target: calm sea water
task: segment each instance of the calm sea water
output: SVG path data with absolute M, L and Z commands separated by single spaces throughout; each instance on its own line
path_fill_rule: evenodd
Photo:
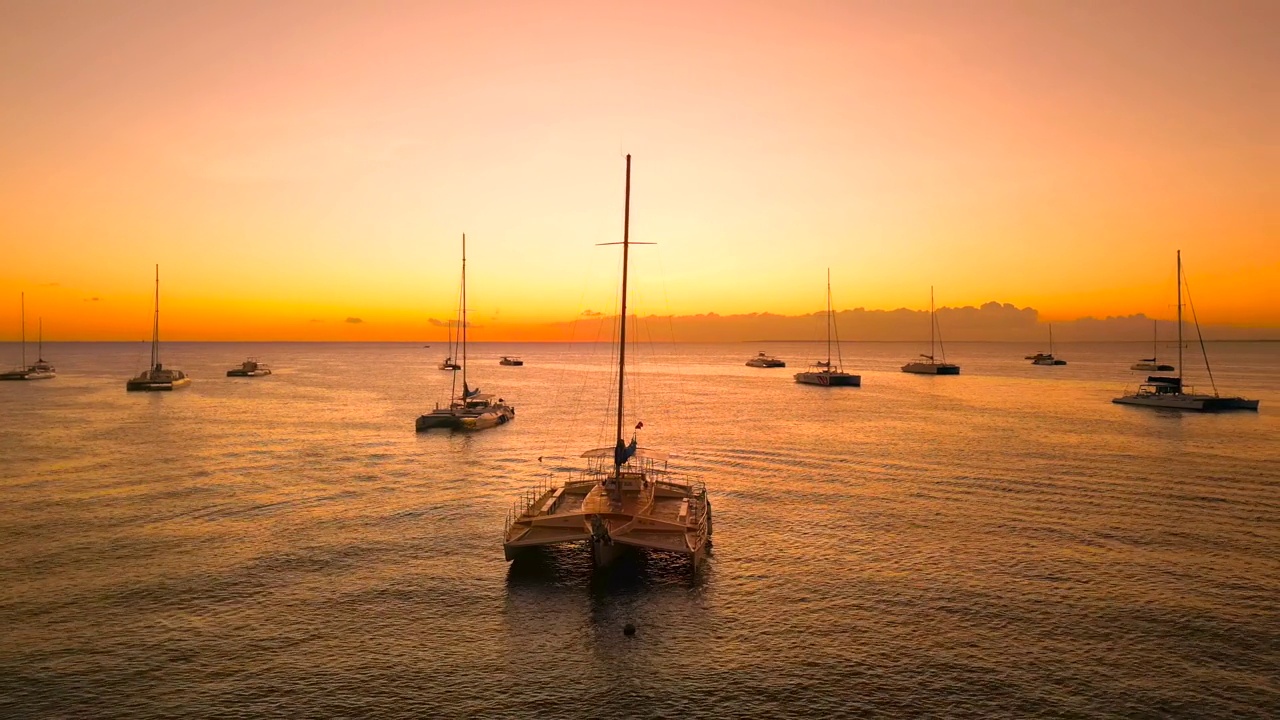
M 1021 358 L 1036 346 L 951 343 L 947 353 L 965 374 L 940 378 L 898 373 L 917 344 L 847 344 L 845 369 L 863 373 L 862 389 L 796 386 L 790 374 L 823 347 L 805 344 L 640 346 L 628 422 L 643 421 L 640 444 L 672 451 L 674 466 L 708 482 L 715 512 L 715 553 L 695 576 L 683 562 L 654 557 L 595 572 L 584 548 L 565 548 L 527 565 L 504 563 L 500 541 L 506 509 L 522 489 L 575 468 L 580 451 L 610 443 L 608 346 L 473 346 L 471 382 L 517 405 L 515 423 L 477 434 L 414 434 L 413 418 L 449 396 L 441 345 L 168 344 L 165 362 L 195 377 L 191 388 L 170 394 L 125 394 L 123 381 L 147 364 L 145 344 L 47 344 L 45 354 L 60 370 L 55 381 L 0 384 L 0 717 L 324 717 L 1276 717 L 1280 692 L 1280 344 L 1211 344 L 1219 389 L 1263 400 L 1259 414 L 1180 414 L 1110 404 L 1137 377 L 1126 366 L 1148 350 L 1145 344 L 1061 344 L 1068 367 L 1033 367 Z M 223 373 L 249 354 L 277 367 L 269 379 L 227 379 Z M 783 371 L 747 368 L 744 360 L 763 348 L 791 362 Z M 522 354 L 524 368 L 500 367 L 499 354 Z M 16 346 L 0 345 L 5 364 L 17 362 Z

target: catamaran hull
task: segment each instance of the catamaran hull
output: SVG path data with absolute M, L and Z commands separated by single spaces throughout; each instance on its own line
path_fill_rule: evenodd
M 30 371 L 22 370 L 20 371 L 15 371 L 0 373 L 0 381 L 25 381 L 45 379 L 50 379 L 55 377 L 57 373 L 46 371 Z
M 126 391 L 143 391 L 147 392 L 170 391 L 188 386 L 192 381 L 188 378 L 183 378 L 173 381 L 138 381 L 132 380 L 126 382 Z
M 842 386 L 860 387 L 860 376 L 844 373 L 813 373 L 804 372 L 795 374 L 795 382 L 802 384 L 809 384 L 827 387 Z
M 1214 412 L 1230 410 L 1258 410 L 1259 401 L 1240 398 L 1224 398 L 1220 397 L 1187 395 L 1157 396 L 1125 396 L 1113 399 L 1112 403 L 1148 407 L 1198 412 Z
M 1130 369 L 1136 371 L 1155 371 L 1168 372 L 1173 371 L 1177 368 L 1171 365 L 1148 363 L 1136 363 L 1131 365 Z
M 916 363 L 908 363 L 901 368 L 903 372 L 916 374 L 939 375 L 956 375 L 960 374 L 960 367 L 952 364 Z
M 505 424 L 515 418 L 514 410 L 508 408 L 500 411 L 487 412 L 478 414 L 453 412 L 433 412 L 418 417 L 415 424 L 416 431 L 422 432 L 434 429 L 465 430 L 482 430 Z

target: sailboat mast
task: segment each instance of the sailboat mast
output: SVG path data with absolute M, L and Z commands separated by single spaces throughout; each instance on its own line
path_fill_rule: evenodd
M 616 430 L 617 442 L 623 443 L 624 388 L 626 345 L 627 294 L 629 251 L 629 217 L 631 174 L 631 154 L 626 154 L 626 173 L 624 203 L 624 221 L 623 258 L 621 292 L 621 312 L 619 320 L 620 332 L 618 386 Z M 615 461 L 616 467 L 621 465 Z
M 42 317 L 40 317 L 38 327 L 38 362 L 42 362 Z
M 462 375 L 464 391 L 464 397 L 467 390 L 467 328 L 466 305 L 466 250 L 465 233 L 462 234 L 462 259 L 461 320 L 462 318 L 460 333 L 462 349 Z
M 829 370 L 831 363 L 831 328 L 833 321 L 833 317 L 831 297 L 830 272 L 829 267 L 827 270 L 827 321 L 826 325 L 827 343 L 827 365 Z
M 931 298 L 930 321 L 931 336 L 930 353 L 930 359 L 934 360 L 934 330 L 935 320 L 934 297 L 934 287 L 931 285 Z
M 22 355 L 21 367 L 26 368 L 25 357 L 25 293 L 20 293 L 20 309 L 21 331 L 21 357 Z
M 155 265 L 155 297 L 154 304 L 153 335 L 151 353 L 151 365 L 153 369 L 159 367 L 159 326 L 158 322 L 159 314 L 159 277 L 158 264 Z
M 1153 363 L 1158 364 L 1158 320 L 1153 320 Z
M 1183 377 L 1183 341 L 1182 332 L 1183 328 L 1182 313 L 1182 272 L 1180 254 L 1178 249 L 1176 257 L 1177 311 L 1178 343 L 1178 368 L 1179 388 L 1181 391 L 1181 381 Z

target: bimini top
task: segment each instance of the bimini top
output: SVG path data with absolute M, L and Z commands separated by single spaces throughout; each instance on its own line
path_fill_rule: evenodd
M 669 453 L 651 449 L 642 448 L 638 448 L 633 456 L 634 457 L 649 459 L 657 461 L 665 461 L 669 459 Z M 615 447 L 603 447 L 585 451 L 580 457 L 585 458 L 614 457 Z

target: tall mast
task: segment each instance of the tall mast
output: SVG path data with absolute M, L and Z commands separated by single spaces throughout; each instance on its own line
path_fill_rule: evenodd
M 154 369 L 159 367 L 159 326 L 158 322 L 159 314 L 159 277 L 158 264 L 155 265 L 155 294 L 153 328 L 153 336 L 151 352 L 151 366 Z
M 829 370 L 831 365 L 831 328 L 833 321 L 833 317 L 831 297 L 830 272 L 829 267 L 827 270 L 827 317 L 826 329 L 827 335 L 827 365 Z
M 930 321 L 931 334 L 930 359 L 934 360 L 934 326 L 935 322 L 934 297 L 934 287 L 931 285 L 931 298 Z
M 21 367 L 26 368 L 25 357 L 25 293 L 20 293 L 20 302 L 21 338 L 21 357 L 22 355 Z
M 1052 325 L 1050 322 L 1049 327 L 1050 351 L 1049 355 L 1053 356 L 1053 340 L 1052 329 Z
M 43 362 L 42 355 L 42 317 L 40 317 L 38 327 L 38 362 Z
M 1182 332 L 1183 328 L 1182 315 L 1182 274 L 1180 254 L 1180 250 L 1178 250 L 1176 255 L 1177 259 L 1176 278 L 1177 288 L 1177 318 L 1178 340 L 1178 367 L 1179 389 L 1181 391 L 1181 381 L 1183 377 L 1183 341 Z
M 467 330 L 466 307 L 466 251 L 465 232 L 462 236 L 462 287 L 461 294 L 462 300 L 461 304 L 462 310 L 461 336 L 462 350 L 462 367 L 464 394 L 464 401 L 467 390 Z
M 1158 364 L 1158 319 L 1153 320 L 1153 362 Z
M 631 154 L 626 154 L 626 173 L 624 203 L 624 228 L 621 297 L 619 361 L 616 430 L 616 437 L 619 444 L 623 444 L 624 387 L 626 346 L 627 291 L 628 281 L 629 246 L 629 217 L 631 174 Z M 615 454 L 615 468 L 622 464 L 618 462 Z

